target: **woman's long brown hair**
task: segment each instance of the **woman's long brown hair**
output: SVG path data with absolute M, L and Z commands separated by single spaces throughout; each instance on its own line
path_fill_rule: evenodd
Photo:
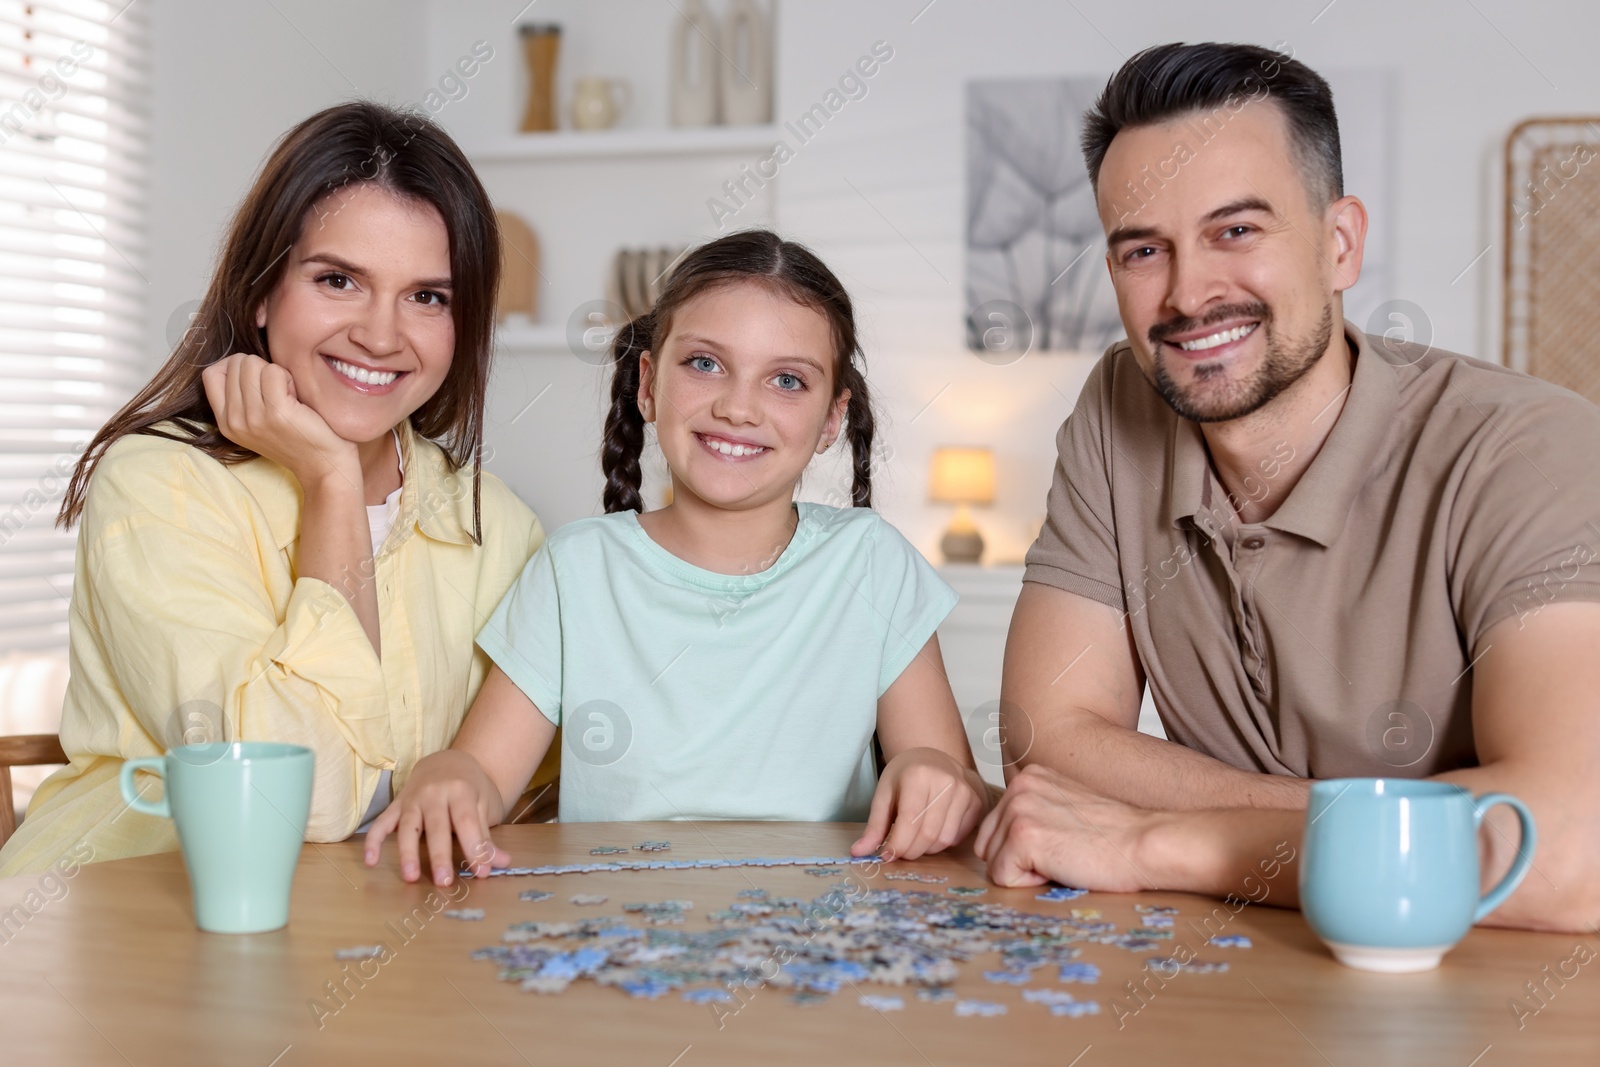
M 365 101 L 331 107 L 299 123 L 278 143 L 232 221 L 214 275 L 192 324 L 156 376 L 96 433 L 77 464 L 56 522 L 69 527 L 81 517 L 91 476 L 107 448 L 129 434 L 148 434 L 188 443 L 224 464 L 243 462 L 257 454 L 220 435 L 200 377 L 204 368 L 234 352 L 247 352 L 271 360 L 267 336 L 255 326 L 256 311 L 283 276 L 288 252 L 327 196 L 354 184 L 370 184 L 438 209 L 448 233 L 455 340 L 454 360 L 439 390 L 409 417 L 415 432 L 440 444 L 453 468 L 474 466 L 474 540 L 481 544 L 480 472 L 486 387 L 489 378 L 494 310 L 500 274 L 499 234 L 491 201 L 463 153 L 443 129 L 421 115 Z M 177 429 L 156 428 L 169 421 Z

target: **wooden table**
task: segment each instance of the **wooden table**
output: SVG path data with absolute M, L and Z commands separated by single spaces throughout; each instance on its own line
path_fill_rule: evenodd
M 682 898 L 696 902 L 689 929 L 752 885 L 810 900 L 834 882 L 792 867 L 499 878 L 463 884 L 459 905 L 487 909 L 483 923 L 434 918 L 396 937 L 403 919 L 440 890 L 400 882 L 392 849 L 375 871 L 361 866 L 359 841 L 303 849 L 288 928 L 250 936 L 204 934 L 194 928 L 181 858 L 172 854 L 89 865 L 60 885 L 33 876 L 0 880 L 0 924 L 13 905 L 44 901 L 27 919 L 0 926 L 0 1064 L 228 1065 L 286 1067 L 308 1064 L 545 1065 L 579 1063 L 688 1067 L 710 1064 L 1073 1064 L 1228 1064 L 1445 1065 L 1453 1067 L 1600 1062 L 1600 938 L 1476 930 L 1434 972 L 1403 977 L 1361 973 L 1336 964 L 1295 912 L 1251 906 L 1226 919 L 1224 932 L 1251 936 L 1253 949 L 1202 949 L 1201 958 L 1227 960 L 1230 971 L 1147 981 L 1142 1006 L 1125 983 L 1146 978 L 1145 954 L 1089 943 L 1080 958 L 1102 968 L 1100 984 L 1058 987 L 1102 1004 L 1097 1017 L 1062 1018 L 981 977 L 995 956 L 963 965 L 959 994 L 1009 1005 L 1006 1016 L 957 1018 L 950 1003 L 921 1003 L 909 991 L 866 985 L 865 993 L 903 992 L 906 1009 L 884 1015 L 860 1005 L 849 987 L 821 1005 L 796 1006 L 781 989 L 763 988 L 729 1017 L 676 997 L 640 1001 L 582 980 L 562 995 L 540 996 L 496 979 L 494 964 L 468 958 L 472 950 L 495 943 L 511 921 L 618 914 L 622 902 Z M 859 827 L 827 824 L 661 823 L 516 825 L 495 832 L 520 864 L 591 862 L 590 847 L 656 838 L 673 842 L 659 858 L 844 855 Z M 1201 949 L 1200 928 L 1220 902 L 1178 894 L 1090 895 L 1067 904 L 1036 902 L 1033 891 L 991 888 L 982 899 L 1040 913 L 1095 906 L 1121 929 L 1137 924 L 1134 903 L 1178 906 L 1176 941 Z M 349 981 L 343 1006 L 327 990 L 346 975 L 334 948 L 382 941 L 395 951 L 365 982 Z M 970 853 L 890 866 L 949 876 L 949 885 L 988 885 Z M 567 897 L 582 892 L 610 895 L 604 907 L 573 907 Z M 529 887 L 553 890 L 557 897 L 534 905 L 517 899 Z M 1545 1006 L 1527 996 L 1529 981 L 1546 985 Z M 926 889 L 877 875 L 873 886 Z M 1520 1022 L 1510 1003 L 1527 1005 Z M 1055 986 L 1047 971 L 1034 984 Z

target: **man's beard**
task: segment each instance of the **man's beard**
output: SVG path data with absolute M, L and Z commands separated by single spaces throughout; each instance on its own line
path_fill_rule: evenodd
M 1333 329 L 1332 304 L 1326 304 L 1320 320 L 1306 339 L 1277 337 L 1270 312 L 1264 303 L 1226 305 L 1201 319 L 1182 318 L 1157 325 L 1148 332 L 1154 354 L 1154 386 L 1162 398 L 1181 417 L 1197 422 L 1221 422 L 1242 418 L 1262 408 L 1306 374 L 1327 350 Z M 1229 381 L 1227 376 L 1233 368 L 1223 365 L 1194 367 L 1195 383 L 1182 388 L 1168 376 L 1162 339 L 1241 317 L 1257 321 L 1265 339 L 1265 354 L 1258 366 L 1243 379 Z

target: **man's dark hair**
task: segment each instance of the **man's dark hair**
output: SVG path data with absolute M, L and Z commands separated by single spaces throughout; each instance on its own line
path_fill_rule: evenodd
M 1215 42 L 1196 44 L 1171 43 L 1148 48 L 1131 57 L 1110 79 L 1093 107 L 1085 114 L 1082 146 L 1091 181 L 1097 191 L 1102 161 L 1115 135 L 1124 129 L 1158 124 L 1207 111 L 1225 123 L 1247 100 L 1274 99 L 1287 121 L 1292 147 L 1314 202 L 1322 195 L 1327 203 L 1343 195 L 1340 141 L 1331 91 L 1326 81 L 1306 65 L 1282 53 L 1255 45 Z

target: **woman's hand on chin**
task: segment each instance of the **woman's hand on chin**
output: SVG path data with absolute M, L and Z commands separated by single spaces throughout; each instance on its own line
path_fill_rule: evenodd
M 363 478 L 356 444 L 338 436 L 316 411 L 298 400 L 293 378 L 286 370 L 250 353 L 234 353 L 206 367 L 201 376 L 219 431 L 230 440 L 284 466 L 307 488 L 327 478 L 341 478 L 360 491 Z

